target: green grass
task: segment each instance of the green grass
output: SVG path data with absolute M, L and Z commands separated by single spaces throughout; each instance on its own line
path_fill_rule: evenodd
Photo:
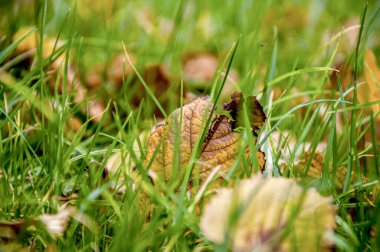
M 82 221 L 71 220 L 63 236 L 54 241 L 42 224 L 30 225 L 11 242 L 18 245 L 44 250 L 52 246 L 58 250 L 147 251 L 228 250 L 229 243 L 217 246 L 206 240 L 199 227 L 200 216 L 195 211 L 198 200 L 211 192 L 201 191 L 202 185 L 195 182 L 192 194 L 187 189 L 205 132 L 199 136 L 189 164 L 184 167 L 178 158 L 180 137 L 176 137 L 174 170 L 179 172 L 169 184 L 152 185 L 147 175 L 151 164 L 145 161 L 147 142 L 138 135 L 150 130 L 161 117 L 167 118 L 173 110 L 185 103 L 184 94 L 190 91 L 200 96 L 209 94 L 219 109 L 222 105 L 221 91 L 228 83 L 226 75 L 218 75 L 201 89 L 196 89 L 185 81 L 181 63 L 185 54 L 200 51 L 209 51 L 218 55 L 219 71 L 238 70 L 240 77 L 238 85 L 243 94 L 257 95 L 268 117 L 256 145 L 247 120 L 242 130 L 244 140 L 252 150 L 260 149 L 266 153 L 267 165 L 266 176 L 299 177 L 302 184 L 316 187 L 323 195 L 332 195 L 337 213 L 334 241 L 337 251 L 380 251 L 379 196 L 375 194 L 379 183 L 379 115 L 372 112 L 371 106 L 380 104 L 379 100 L 358 104 L 365 50 L 371 48 L 380 64 L 379 1 L 349 1 L 225 1 L 104 1 L 24 1 L 0 1 L 0 221 L 32 220 L 45 213 L 56 213 L 63 203 L 57 197 L 77 195 L 69 202 L 96 224 L 96 229 Z M 115 91 L 107 76 L 107 70 L 111 68 L 114 56 L 127 54 L 136 58 L 131 75 L 124 74 L 121 90 Z M 76 102 L 77 95 L 70 85 L 70 63 L 75 69 L 74 80 L 84 83 L 92 68 L 101 65 L 97 71 L 102 80 L 102 87 L 86 95 L 80 103 Z M 153 64 L 166 64 L 171 77 L 169 86 L 159 98 L 153 84 L 144 80 L 144 67 Z M 242 148 L 226 179 L 232 184 L 252 174 Z M 320 179 L 309 181 L 305 175 L 310 169 L 320 143 L 326 143 Z M 30 34 L 35 34 L 36 55 L 32 64 L 25 63 L 26 55 L 18 55 L 16 48 Z M 344 22 L 356 17 L 362 25 L 355 45 L 350 45 L 345 36 L 348 32 Z M 131 160 L 105 176 L 106 163 L 112 154 L 120 151 Z M 102 101 L 106 109 L 99 120 L 95 121 L 86 109 L 90 100 Z M 47 73 L 58 57 L 63 57 L 61 72 L 52 78 Z M 344 82 L 344 72 L 337 68 L 340 61 L 354 70 L 349 82 Z M 81 126 L 75 133 L 67 130 L 68 121 L 74 116 L 81 121 Z M 54 51 L 45 58 L 42 51 L 47 45 L 44 36 L 52 37 Z M 342 189 L 335 183 L 341 166 L 346 168 Z M 126 186 L 125 192 L 120 195 L 114 187 L 120 177 L 126 178 L 118 187 Z M 302 175 L 298 175 L 298 161 L 307 154 Z M 129 172 L 132 162 L 140 176 L 138 183 Z M 141 207 L 141 198 L 150 200 L 151 207 Z M 27 27 L 19 39 L 12 38 L 18 30 Z M 171 31 L 158 30 L 164 24 L 170 24 Z M 123 63 L 123 73 L 128 69 L 129 59 Z M 335 86 L 331 87 L 332 75 L 337 75 Z M 279 133 L 282 142 L 275 138 L 273 133 Z M 203 125 L 210 125 L 211 121 L 204 118 Z M 286 159 L 286 166 L 279 162 Z

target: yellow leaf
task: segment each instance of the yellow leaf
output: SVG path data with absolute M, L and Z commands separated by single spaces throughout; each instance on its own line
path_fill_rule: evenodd
M 243 181 L 233 189 L 223 189 L 209 201 L 205 209 L 200 226 L 203 233 L 209 240 L 217 244 L 224 243 L 226 238 L 233 251 L 281 251 L 320 251 L 326 249 L 330 245 L 329 236 L 333 231 L 335 226 L 335 209 L 331 204 L 331 198 L 321 196 L 314 188 L 305 191 L 295 180 L 283 178 L 264 178 L 256 176 L 251 179 Z

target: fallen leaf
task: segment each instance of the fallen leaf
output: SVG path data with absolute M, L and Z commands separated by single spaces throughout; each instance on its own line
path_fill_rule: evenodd
M 57 214 L 44 214 L 40 216 L 39 217 L 40 220 L 44 225 L 48 232 L 54 240 L 58 237 L 63 235 L 68 225 L 68 223 L 70 219 L 71 212 L 72 212 L 74 208 L 72 207 L 64 207 L 59 210 Z
M 25 224 L 27 223 L 23 220 L 20 220 L 16 221 L 0 221 L 0 241 L 3 240 L 13 240 L 18 239 L 19 233 L 26 229 L 29 224 Z
M 94 122 L 98 123 L 100 122 L 102 118 L 104 113 L 106 113 L 106 110 L 104 105 L 101 101 L 95 100 L 88 103 L 88 112 L 91 118 Z M 104 115 L 105 119 L 107 119 L 107 115 L 108 114 Z
M 360 103 L 371 102 L 375 101 L 380 100 L 380 70 L 376 60 L 375 56 L 371 50 L 367 50 L 365 56 L 365 62 L 364 75 L 366 83 L 360 87 L 359 87 L 357 92 L 358 94 L 358 98 Z M 375 115 L 380 112 L 380 104 L 371 106 L 372 110 Z M 377 116 L 375 120 L 380 121 L 380 116 Z
M 77 200 L 78 200 L 78 195 L 75 193 L 73 193 L 73 194 L 65 196 L 61 195 L 63 196 L 54 195 L 52 198 L 53 201 L 58 201 L 60 203 L 64 204 L 68 203 L 73 204 L 71 203 Z
M 85 84 L 87 88 L 91 91 L 97 90 L 98 89 L 102 86 L 104 81 L 102 75 L 102 68 L 100 65 L 96 65 L 96 66 L 88 71 L 86 81 L 85 79 Z
M 48 81 L 50 85 L 49 85 L 51 92 L 54 92 L 57 87 L 57 93 L 62 94 L 65 83 L 66 81 L 66 93 L 69 94 L 72 92 L 77 92 L 79 88 L 78 86 L 81 85 L 81 84 L 77 78 L 76 79 L 76 74 L 74 66 L 69 62 L 67 66 L 67 73 L 65 73 L 65 62 L 66 60 L 63 55 L 62 57 L 60 57 L 51 64 L 47 73 L 47 81 Z M 58 84 L 55 83 L 59 80 Z
M 145 68 L 143 78 L 145 82 L 152 85 L 153 91 L 156 91 L 155 94 L 158 97 L 167 89 L 169 88 L 170 80 L 171 79 L 169 73 L 168 67 L 166 65 L 160 64 L 153 64 L 155 65 L 150 65 Z
M 357 87 L 357 93 L 358 103 L 362 104 L 380 100 L 380 70 L 374 53 L 369 49 L 367 49 L 364 59 L 364 67 L 363 74 L 358 79 L 357 84 L 361 83 Z M 352 86 L 354 82 L 353 77 L 353 69 L 349 65 L 341 64 L 336 67 L 340 72 L 332 74 L 330 78 L 331 82 L 333 88 L 337 89 L 337 76 L 339 75 L 343 89 L 347 89 Z M 363 112 L 368 116 L 373 113 L 375 121 L 375 134 L 373 137 L 371 129 L 364 134 L 365 141 L 372 142 L 372 138 L 375 137 L 378 141 L 380 134 L 380 104 L 377 104 L 364 108 Z M 337 132 L 342 134 L 342 130 L 346 127 L 342 114 L 337 114 Z M 346 97 L 346 100 L 353 100 L 353 92 L 349 92 Z M 365 147 L 363 141 L 358 141 L 358 148 L 361 149 Z M 348 118 L 350 119 L 350 114 L 348 114 Z
M 83 124 L 81 120 L 78 117 L 74 116 L 68 119 L 65 126 L 65 133 L 71 133 L 69 132 L 76 133 L 77 133 L 80 128 Z
M 201 221 L 200 228 L 206 238 L 217 244 L 222 244 L 226 238 L 233 251 L 285 251 L 325 251 L 331 244 L 329 237 L 335 228 L 335 209 L 331 204 L 332 198 L 321 196 L 314 188 L 305 190 L 294 180 L 283 178 L 263 178 L 258 175 L 248 180 L 244 180 L 233 189 L 222 189 L 210 201 L 206 206 Z
M 203 83 L 211 81 L 213 79 L 218 66 L 218 61 L 216 57 L 212 54 L 208 53 L 199 53 L 191 55 L 185 57 L 183 70 L 184 74 L 184 78 L 190 82 L 197 83 Z
M 157 151 L 150 168 L 157 174 L 164 177 L 165 181 L 169 181 L 172 175 L 181 175 L 185 169 L 173 170 L 174 162 L 174 151 L 176 138 L 180 133 L 179 154 L 179 160 L 180 168 L 184 168 L 189 163 L 192 151 L 194 150 L 197 139 L 204 130 L 202 123 L 204 116 L 210 118 L 212 107 L 212 103 L 209 97 L 205 97 L 197 99 L 191 103 L 186 105 L 182 108 L 182 125 L 179 125 L 181 114 L 181 107 L 171 113 L 166 123 L 157 126 L 149 138 L 148 143 L 148 148 L 146 160 L 147 165 Z M 225 172 L 229 170 L 234 162 L 241 147 L 241 133 L 234 131 L 234 122 L 224 115 L 213 115 L 211 124 L 207 131 L 204 141 L 201 146 L 201 150 L 195 166 L 201 181 L 205 180 L 212 169 L 218 165 L 222 166 L 220 171 Z M 256 106 L 255 109 L 261 110 L 261 113 L 256 113 L 260 118 L 252 118 L 251 124 L 254 130 L 258 129 L 264 123 L 265 117 L 261 106 Z M 261 151 L 257 153 L 259 169 L 263 171 L 265 163 L 264 155 Z M 249 98 L 249 101 L 258 102 L 253 98 Z M 235 108 L 229 112 L 235 112 Z M 246 155 L 250 155 L 249 150 Z
M 322 153 L 317 150 L 312 157 L 312 150 L 307 150 L 301 157 L 298 163 L 294 167 L 295 175 L 305 179 L 313 180 L 317 182 L 321 182 L 323 170 L 324 161 L 324 157 Z M 347 173 L 347 168 L 343 166 L 339 166 L 336 170 L 335 175 L 335 188 L 338 192 L 342 192 L 344 187 L 345 182 Z M 357 173 L 353 171 L 350 184 L 354 184 L 358 182 L 358 178 Z M 329 169 L 329 176 L 332 177 L 333 175 L 332 165 Z M 362 181 L 368 182 L 368 178 L 362 175 Z M 306 166 L 310 161 L 310 166 L 306 174 Z
M 330 85 L 326 85 L 326 90 L 329 90 L 334 89 L 339 90 L 338 78 L 339 76 L 340 83 L 343 89 L 347 89 L 352 85 L 353 81 L 353 71 L 350 65 L 344 63 L 335 64 L 334 68 L 338 70 L 337 72 L 333 71 L 330 76 Z M 352 95 L 349 94 L 349 97 L 352 98 Z
M 140 81 L 134 74 L 132 66 L 127 60 L 125 55 L 117 55 L 112 61 L 111 67 L 107 67 L 108 77 L 108 81 L 113 87 L 113 91 L 120 92 L 124 83 L 128 84 L 127 96 L 131 104 L 135 107 L 140 106 L 143 99 L 144 101 L 152 104 L 154 108 L 154 114 L 158 117 L 163 117 L 161 112 L 154 104 L 153 100 L 148 96 L 143 84 Z M 180 88 L 179 81 L 174 81 L 169 72 L 168 66 L 164 64 L 151 64 L 145 66 L 141 72 L 141 76 L 145 83 L 151 90 L 162 106 L 167 110 L 171 110 L 173 104 L 178 105 L 180 98 L 178 95 L 180 92 Z M 87 87 L 100 87 L 103 78 L 97 73 L 93 73 L 96 69 L 89 72 L 87 83 Z M 135 65 L 137 60 L 134 55 L 129 55 L 133 65 Z
M 78 77 L 76 77 L 77 73 L 73 63 L 72 56 L 69 56 L 67 67 L 67 73 L 65 74 L 66 53 L 63 53 L 52 57 L 52 61 L 47 70 L 47 81 L 51 92 L 54 92 L 57 85 L 57 90 L 60 95 L 63 91 L 64 84 L 66 81 L 66 93 L 74 92 L 74 101 L 79 102 L 83 99 L 78 100 L 78 97 L 81 96 L 82 87 Z M 40 35 L 37 31 L 31 33 L 23 40 L 18 44 L 15 51 L 16 55 L 24 54 L 28 56 L 24 58 L 22 64 L 27 69 L 34 65 L 37 59 L 37 49 L 39 46 Z M 46 59 L 52 56 L 54 52 L 60 49 L 64 44 L 64 42 L 55 38 L 47 36 L 44 36 L 43 41 L 42 58 Z M 16 40 L 22 37 L 29 28 L 22 28 L 16 32 L 13 39 Z M 60 81 L 56 83 L 58 79 Z
M 107 70 L 108 76 L 108 80 L 116 91 L 120 90 L 123 84 L 123 80 L 127 80 L 132 72 L 133 74 L 133 69 L 132 67 L 127 60 L 125 55 L 123 54 L 119 54 L 112 59 L 111 65 Z M 129 56 L 134 65 L 136 61 L 135 58 L 131 53 Z
M 213 54 L 205 52 L 199 52 L 190 54 L 184 56 L 183 65 L 183 71 L 184 79 L 187 85 L 196 89 L 203 91 L 211 91 L 211 82 L 216 75 L 218 68 L 218 58 Z M 231 69 L 227 78 L 227 80 L 223 90 L 221 94 L 221 101 L 227 101 L 231 93 L 237 88 L 236 83 L 239 79 L 239 74 L 235 69 Z M 220 77 L 224 78 L 224 73 L 222 73 Z
M 252 129 L 257 137 L 258 132 L 264 123 L 266 119 L 265 113 L 263 112 L 263 108 L 260 103 L 256 99 L 256 97 L 252 96 L 248 97 L 248 103 L 241 93 L 237 92 L 234 92 L 231 97 L 231 102 L 223 104 L 223 109 L 230 112 L 230 114 L 233 120 L 232 127 L 235 128 L 240 126 L 244 126 L 244 115 L 243 107 L 244 103 L 248 112 L 248 119 L 251 125 Z
M 97 226 L 95 222 L 88 216 L 79 210 L 72 206 L 68 206 L 65 204 L 61 206 L 56 214 L 41 214 L 38 218 L 45 227 L 48 232 L 53 239 L 55 239 L 58 237 L 63 236 L 66 230 L 68 225 L 71 218 L 82 224 L 86 227 L 92 231 L 96 233 Z
M 137 177 L 136 165 L 133 158 L 131 157 L 130 152 L 126 149 L 121 150 L 121 151 L 113 153 L 108 159 L 105 166 L 104 174 L 104 178 L 107 180 L 116 178 L 117 180 L 113 189 L 117 189 L 117 192 L 120 194 L 125 192 L 126 188 L 124 184 L 125 176 L 124 178 L 124 174 L 133 179 L 136 179 Z M 142 154 L 137 140 L 134 140 L 132 150 L 137 159 L 140 159 Z M 144 131 L 139 135 L 139 139 L 142 145 L 142 147 L 146 146 L 147 141 L 149 136 L 149 131 Z
M 143 78 L 145 82 L 149 87 L 162 106 L 167 110 L 172 108 L 174 104 L 175 108 L 180 101 L 180 87 L 179 82 L 174 82 L 170 76 L 168 66 L 164 64 L 153 64 L 145 67 L 143 74 Z M 143 100 L 146 95 L 145 89 L 142 83 L 136 83 L 140 89 L 135 92 L 132 102 L 136 107 L 140 105 L 141 101 Z M 155 106 L 154 114 L 158 117 L 163 117 L 161 111 Z M 186 91 L 184 87 L 184 94 Z
M 299 162 L 294 167 L 294 172 L 295 176 L 300 177 L 303 183 L 312 184 L 317 187 L 322 186 L 322 178 L 324 159 L 323 154 L 317 151 L 312 156 L 312 150 L 305 152 Z M 375 208 L 377 199 L 379 195 L 380 187 L 379 183 L 372 183 L 371 186 L 360 187 L 352 186 L 355 185 L 366 184 L 372 181 L 362 173 L 360 182 L 358 174 L 354 169 L 350 176 L 350 186 L 351 193 L 348 195 L 350 203 L 355 203 L 359 204 L 358 195 L 364 198 L 369 205 L 369 207 Z M 339 194 L 344 192 L 344 187 L 348 170 L 347 167 L 341 166 L 337 167 L 334 176 L 332 166 L 330 166 L 328 171 L 329 181 L 329 185 L 334 186 L 334 190 Z M 355 207 L 346 209 L 348 213 L 354 221 L 357 219 L 358 213 Z M 311 159 L 310 167 L 306 174 L 306 165 L 309 161 L 310 157 Z M 335 175 L 335 180 L 333 179 Z

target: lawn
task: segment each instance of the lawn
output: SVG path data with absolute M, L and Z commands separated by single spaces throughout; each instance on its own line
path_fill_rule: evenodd
M 375 0 L 313 1 L 286 0 L 261 1 L 243 0 L 229 1 L 79 0 L 2 0 L 0 4 L 0 251 L 288 251 L 380 251 L 380 2 Z

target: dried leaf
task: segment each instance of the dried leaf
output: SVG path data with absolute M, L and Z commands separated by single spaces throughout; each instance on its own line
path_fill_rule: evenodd
M 245 99 L 241 93 L 235 91 L 230 98 L 232 98 L 231 102 L 224 104 L 224 110 L 229 111 L 231 116 L 234 121 L 232 127 L 235 128 L 240 126 L 244 126 L 243 109 L 243 105 L 245 104 L 247 108 L 248 114 L 248 118 L 250 122 L 252 129 L 256 136 L 258 132 L 263 125 L 266 119 L 265 113 L 263 112 L 263 108 L 259 102 L 257 101 L 255 96 L 250 96 L 248 102 Z
M 137 178 L 136 165 L 128 150 L 123 150 L 119 152 L 116 152 L 109 157 L 105 166 L 104 175 L 105 180 L 117 178 L 117 180 L 113 189 L 117 189 L 118 194 L 124 193 L 127 188 L 123 185 L 125 179 L 124 175 L 126 175 L 133 179 Z M 137 140 L 133 141 L 133 152 L 137 159 L 140 159 L 142 154 Z M 145 146 L 147 142 L 149 135 L 149 131 L 144 131 L 139 135 L 139 139 L 142 145 Z
M 78 117 L 74 116 L 68 119 L 66 124 L 65 127 L 65 132 L 68 133 L 70 132 L 77 133 L 80 128 L 83 124 L 81 120 Z
M 20 232 L 22 232 L 22 230 L 25 230 L 29 224 L 25 224 L 27 223 L 23 220 L 20 220 L 16 221 L 10 221 L 12 222 L 4 221 L 0 221 L 0 241 L 4 239 L 5 240 L 14 240 L 18 238 Z
M 358 94 L 359 102 L 370 102 L 375 101 L 380 99 L 380 70 L 376 60 L 375 56 L 371 50 L 367 50 L 365 57 L 365 62 L 364 75 L 366 82 L 366 84 L 358 88 Z M 373 113 L 376 114 L 380 112 L 380 105 L 378 104 L 372 106 Z M 380 115 L 376 119 L 380 122 Z
M 320 182 L 322 178 L 323 169 L 324 161 L 324 157 L 321 152 L 317 151 L 313 154 L 311 150 L 307 150 L 301 157 L 298 163 L 294 167 L 295 175 L 307 179 L 312 180 L 316 182 Z M 347 172 L 347 168 L 343 166 L 339 166 L 336 170 L 335 175 L 335 188 L 338 192 L 342 192 L 345 183 Z M 358 177 L 356 172 L 353 172 L 351 179 L 351 184 L 354 184 L 358 182 Z M 305 174 L 306 170 L 305 169 L 311 157 L 311 162 L 307 174 Z M 329 169 L 329 176 L 333 177 L 332 165 Z M 362 175 L 362 181 L 368 181 L 368 178 Z
M 123 84 L 123 80 L 127 80 L 129 76 L 133 71 L 132 67 L 131 66 L 126 59 L 126 57 L 123 53 L 119 55 L 115 56 L 113 60 L 112 61 L 111 66 L 108 70 L 108 80 L 113 86 L 115 90 L 120 90 Z M 129 55 L 130 58 L 133 64 L 135 64 L 135 58 L 133 55 Z
M 160 103 L 164 108 L 168 109 L 172 103 L 178 104 L 180 98 L 178 96 L 180 89 L 179 81 L 175 82 L 170 75 L 168 66 L 164 64 L 152 64 L 144 67 L 143 71 L 141 73 L 142 78 L 147 85 L 152 91 L 155 97 L 157 97 Z M 120 55 L 115 57 L 110 68 L 108 70 L 108 80 L 113 86 L 114 91 L 120 92 L 124 83 L 128 83 L 128 98 L 131 104 L 135 107 L 139 107 L 141 103 L 145 98 L 145 102 L 153 102 L 149 96 L 147 97 L 144 86 L 137 77 L 133 75 L 133 69 L 130 63 L 125 59 L 126 55 Z M 102 79 L 99 73 L 94 73 L 93 71 L 88 74 L 87 86 L 92 87 L 90 86 L 98 87 L 101 83 Z M 158 117 L 163 117 L 161 111 L 155 107 L 154 114 Z M 132 65 L 136 65 L 136 60 L 134 56 L 130 55 Z
M 52 198 L 53 201 L 57 201 L 62 204 L 64 204 L 68 203 L 72 204 L 72 202 L 78 200 L 78 195 L 75 193 L 73 193 L 73 194 L 65 196 L 62 196 L 54 195 Z
M 45 227 L 53 239 L 63 235 L 67 228 L 70 218 L 74 219 L 88 228 L 94 232 L 96 232 L 97 226 L 95 222 L 88 216 L 74 207 L 65 205 L 62 205 L 56 214 L 43 214 L 38 218 Z
M 143 75 L 143 78 L 145 82 L 149 87 L 157 98 L 161 105 L 166 109 L 173 107 L 171 105 L 179 103 L 180 97 L 178 95 L 180 91 L 180 87 L 179 82 L 173 82 L 171 75 L 170 77 L 168 66 L 164 64 L 153 64 L 145 67 Z M 132 102 L 137 108 L 140 104 L 146 94 L 145 89 L 141 83 L 137 83 L 140 90 L 137 90 L 132 100 Z M 163 117 L 161 111 L 155 106 L 154 114 L 158 117 Z
M 186 57 L 183 70 L 184 72 L 184 78 L 188 81 L 194 83 L 203 83 L 211 81 L 213 79 L 218 66 L 218 61 L 216 57 L 212 54 L 208 53 L 200 53 L 192 55 Z
M 76 208 L 72 207 L 67 207 L 69 208 L 62 207 L 57 214 L 44 214 L 40 216 L 39 217 L 40 221 L 44 224 L 47 230 L 53 239 L 55 239 L 59 236 L 63 235 L 67 227 L 68 223 L 70 219 L 71 212 Z
M 172 170 L 174 163 L 174 151 L 176 138 L 180 133 L 179 154 L 179 161 L 180 167 L 184 168 L 188 163 L 198 137 L 203 133 L 202 121 L 205 116 L 210 117 L 212 108 L 212 104 L 209 97 L 199 98 L 182 108 L 182 125 L 180 126 L 181 109 L 180 108 L 171 113 L 166 124 L 158 125 L 149 138 L 147 158 L 146 163 L 148 163 L 158 148 L 156 155 L 152 163 L 151 169 L 159 175 L 164 177 L 167 182 L 174 172 L 177 175 L 181 175 L 184 169 L 176 171 Z M 227 171 L 232 165 L 236 158 L 241 146 L 241 133 L 234 131 L 233 123 L 224 115 L 218 116 L 213 115 L 211 126 L 207 131 L 196 166 L 196 172 L 199 172 L 201 181 L 206 179 L 210 170 L 218 165 L 221 165 L 221 171 Z M 259 152 L 257 154 L 260 170 L 263 170 L 265 162 L 263 153 Z M 259 115 L 264 117 L 256 120 L 263 122 L 266 118 L 263 112 Z M 257 128 L 256 123 L 252 127 Z
M 320 251 L 326 249 L 329 244 L 328 236 L 333 232 L 335 225 L 335 210 L 331 203 L 331 198 L 321 196 L 314 188 L 305 191 L 295 180 L 280 178 L 264 178 L 256 176 L 251 179 L 242 181 L 235 189 L 222 189 L 207 205 L 201 220 L 201 230 L 207 238 L 215 243 L 220 244 L 227 239 L 234 251 L 251 251 L 255 249 L 259 251 L 307 251 Z
M 171 80 L 169 73 L 168 66 L 161 64 L 153 64 L 155 65 L 150 65 L 145 68 L 143 78 L 145 82 L 152 86 L 152 88 L 156 96 L 159 97 L 164 93 L 164 91 L 170 87 L 170 78 Z
M 59 76 L 59 82 L 57 86 L 57 92 L 62 93 L 64 85 L 64 81 L 66 81 L 66 92 L 70 92 L 74 91 L 75 95 L 75 102 L 79 102 L 82 101 L 81 97 L 82 87 L 76 76 L 77 74 L 71 55 L 68 60 L 67 70 L 67 74 L 65 74 L 65 69 L 66 55 L 64 53 L 56 57 L 56 55 L 47 70 L 47 78 L 50 90 L 54 92 L 56 88 L 57 77 Z M 21 63 L 23 64 L 25 68 L 29 68 L 32 62 L 35 62 L 37 49 L 39 45 L 40 34 L 37 32 L 31 32 L 16 48 L 16 54 L 18 55 L 22 54 L 27 55 Z M 64 45 L 64 42 L 52 37 L 44 36 L 43 41 L 42 57 L 45 59 L 52 56 L 53 53 Z M 21 38 L 26 32 L 27 28 L 21 28 L 14 36 L 14 40 Z
M 103 116 L 103 115 L 106 111 L 104 104 L 100 101 L 97 100 L 89 102 L 88 107 L 88 111 L 90 116 L 94 122 L 99 123 Z M 107 116 L 106 114 L 105 116 Z
M 87 76 L 85 83 L 86 87 L 91 91 L 93 91 L 99 89 L 102 85 L 104 81 L 101 74 L 102 74 L 102 68 L 100 65 L 96 65 L 96 66 L 88 71 Z
M 324 162 L 324 157 L 321 152 L 317 151 L 313 154 L 312 150 L 307 150 L 301 157 L 298 163 L 294 167 L 294 171 L 297 176 L 307 179 L 311 179 L 316 181 L 320 181 L 322 179 L 322 175 Z M 338 191 L 342 190 L 344 185 L 346 173 L 347 171 L 345 167 L 338 167 L 336 172 L 335 187 Z M 311 157 L 311 162 L 306 175 L 305 173 L 305 169 Z M 354 181 L 354 177 L 356 181 L 356 175 L 352 178 L 352 182 Z M 330 173 L 333 171 L 330 169 Z
M 217 72 L 218 68 L 218 58 L 213 54 L 205 52 L 200 52 L 187 55 L 184 58 L 184 68 L 183 66 L 184 79 L 188 85 L 194 88 L 202 90 L 207 91 L 211 90 L 211 82 L 214 78 Z M 239 79 L 239 74 L 235 69 L 231 69 L 228 76 L 227 81 L 221 94 L 221 101 L 227 101 L 230 95 L 236 88 L 236 83 Z M 222 78 L 224 77 L 224 73 L 222 73 Z

